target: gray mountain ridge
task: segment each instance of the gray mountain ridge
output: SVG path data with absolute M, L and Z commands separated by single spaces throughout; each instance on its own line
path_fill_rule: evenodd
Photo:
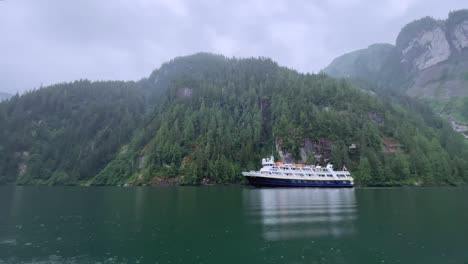
M 332 76 L 366 80 L 388 88 L 400 90 L 413 97 L 428 98 L 448 98 L 468 95 L 468 10 L 459 10 L 450 12 L 446 20 L 437 20 L 431 17 L 427 17 L 414 21 L 403 27 L 396 40 L 396 44 L 375 44 L 364 49 L 345 54 L 337 58 L 322 71 Z

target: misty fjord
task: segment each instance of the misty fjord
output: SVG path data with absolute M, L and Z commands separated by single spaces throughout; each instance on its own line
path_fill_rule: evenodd
M 111 2 L 99 0 L 66 1 L 0 0 L 0 139 L 0 264 L 99 263 L 357 263 L 468 263 L 468 55 L 468 5 L 458 0 L 395 0 L 255 1 L 121 0 Z

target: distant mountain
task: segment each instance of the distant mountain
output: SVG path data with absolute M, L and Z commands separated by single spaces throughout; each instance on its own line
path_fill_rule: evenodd
M 405 74 L 400 66 L 400 54 L 394 45 L 388 44 L 374 44 L 365 49 L 354 51 L 336 58 L 328 67 L 323 70 L 326 73 L 334 77 L 361 79 L 367 80 L 377 84 L 382 84 L 394 86 L 398 86 L 402 81 L 393 77 L 396 76 L 401 76 Z
M 462 118 L 461 109 L 446 109 L 446 107 L 454 104 L 463 107 L 460 97 L 468 96 L 468 10 L 460 10 L 449 13 L 448 20 L 438 20 L 428 17 L 423 18 L 410 23 L 403 28 L 396 39 L 396 45 L 384 44 L 373 45 L 365 49 L 349 53 L 337 58 L 327 67 L 323 71 L 332 76 L 366 80 L 386 89 L 402 91 L 411 96 L 421 98 L 425 98 L 441 109 L 443 113 L 449 112 L 468 122 L 468 118 Z
M 468 182 L 468 149 L 462 137 L 451 129 L 449 124 L 419 102 L 408 97 L 387 97 L 365 91 L 346 81 L 333 79 L 323 74 L 302 74 L 280 66 L 268 58 L 233 59 L 218 55 L 200 53 L 190 56 L 180 57 L 164 64 L 147 78 L 137 82 L 98 82 L 80 81 L 46 87 L 11 99 L 0 104 L 0 182 L 13 182 L 19 184 L 63 184 L 108 185 L 176 183 L 183 184 L 226 183 L 242 182 L 241 171 L 258 168 L 259 160 L 273 151 L 277 158 L 289 162 L 332 163 L 337 167 L 347 166 L 361 185 L 456 185 Z
M 410 23 L 403 28 L 397 38 L 396 45 L 386 44 L 380 44 L 372 45 L 366 49 L 360 50 L 346 54 L 337 58 L 327 67 L 322 71 L 336 77 L 346 77 L 371 80 L 382 84 L 389 80 L 396 79 L 389 83 L 393 86 L 401 86 L 409 95 L 417 97 L 435 97 L 439 98 L 455 96 L 464 96 L 468 94 L 468 10 L 461 10 L 450 13 L 447 20 L 438 20 L 428 17 Z
M 1 101 L 5 100 L 11 97 L 13 95 L 4 92 L 0 92 L 0 101 Z

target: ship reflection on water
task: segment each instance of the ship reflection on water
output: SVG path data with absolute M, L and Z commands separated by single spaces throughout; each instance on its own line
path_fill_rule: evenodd
M 261 224 L 264 238 L 270 241 L 322 237 L 339 237 L 353 234 L 355 231 L 356 212 L 357 208 L 354 189 L 314 189 L 300 188 L 296 189 L 288 188 L 282 189 L 245 189 L 243 195 L 245 204 L 248 209 L 248 214 L 249 220 L 256 224 Z

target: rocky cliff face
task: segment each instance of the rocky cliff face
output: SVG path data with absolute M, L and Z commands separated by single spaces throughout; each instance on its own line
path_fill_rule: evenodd
M 373 46 L 366 49 L 343 55 L 335 60 L 323 71 L 333 76 L 363 79 L 381 84 L 389 83 L 391 87 L 406 90 L 409 95 L 417 97 L 428 97 L 443 98 L 468 95 L 468 10 L 452 11 L 446 20 L 437 20 L 427 17 L 411 22 L 402 29 L 396 40 L 396 45 L 387 45 L 384 53 L 376 53 Z M 380 62 L 376 67 L 373 61 Z M 394 62 L 397 57 L 399 62 Z
M 401 63 L 410 63 L 415 69 L 420 70 L 426 69 L 448 59 L 451 54 L 449 42 L 447 40 L 442 26 L 438 26 L 430 30 L 421 32 L 416 36 L 405 46 L 401 48 L 402 56 Z
M 453 37 L 452 42 L 454 47 L 459 51 L 464 50 L 462 49 L 468 48 L 468 20 L 466 20 L 455 26 L 453 30 Z
M 451 46 L 446 36 L 445 21 L 437 21 L 429 17 L 425 17 L 425 18 L 415 21 L 405 26 L 401 31 L 396 40 L 396 47 L 401 53 L 401 63 L 413 70 L 423 70 L 449 59 L 451 52 Z

